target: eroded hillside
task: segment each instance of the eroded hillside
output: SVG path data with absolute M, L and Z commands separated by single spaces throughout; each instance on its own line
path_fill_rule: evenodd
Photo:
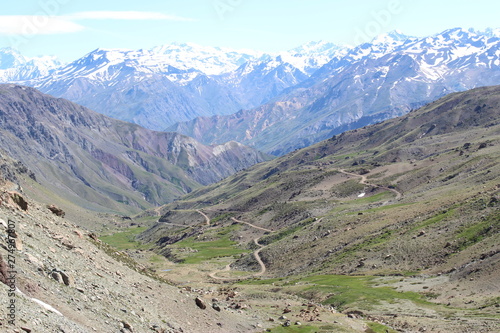
M 500 87 L 488 87 L 450 95 L 405 116 L 345 133 L 318 144 L 238 173 L 216 184 L 198 190 L 178 201 L 162 208 L 159 222 L 140 236 L 143 241 L 155 244 L 158 252 L 181 264 L 200 257 L 204 244 L 225 240 L 232 241 L 229 246 L 241 252 L 225 253 L 227 267 L 210 275 L 234 282 L 256 277 L 243 284 L 299 295 L 331 305 L 344 312 L 357 311 L 382 318 L 397 330 L 412 332 L 425 327 L 433 332 L 488 332 L 499 328 L 498 314 L 500 255 L 499 241 L 500 201 Z M 370 285 L 390 286 L 402 294 L 379 294 L 370 300 Z M 356 276 L 366 278 L 365 293 L 354 294 L 353 280 L 342 279 Z M 213 222 L 207 226 L 199 212 L 206 214 Z M 404 292 L 414 292 L 417 297 L 403 296 Z

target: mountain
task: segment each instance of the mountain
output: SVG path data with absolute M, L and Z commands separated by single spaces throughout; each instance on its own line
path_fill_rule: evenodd
M 162 130 L 180 121 L 187 121 L 200 116 L 208 116 L 233 113 L 241 109 L 253 108 L 276 96 L 284 89 L 302 82 L 332 57 L 346 49 L 327 42 L 314 42 L 293 50 L 274 55 L 249 50 L 239 51 L 224 48 L 204 47 L 190 43 L 165 45 L 147 50 L 98 49 L 68 64 L 59 66 L 45 75 L 11 76 L 0 77 L 0 81 L 17 83 L 34 87 L 48 94 L 67 99 L 117 119 L 133 122 L 154 130 Z
M 448 95 L 406 115 L 331 137 L 327 140 L 237 173 L 218 183 L 199 189 L 176 201 L 161 208 L 162 216 L 155 225 L 140 235 L 141 240 L 154 245 L 157 252 L 183 265 L 208 245 L 226 239 L 234 240 L 234 245 L 243 255 L 229 255 L 214 275 L 228 280 L 246 277 L 238 286 L 252 286 L 260 291 L 274 292 L 277 298 L 295 295 L 308 298 L 359 318 L 375 318 L 395 331 L 418 332 L 422 326 L 433 332 L 448 330 L 455 332 L 473 330 L 496 331 L 500 326 L 498 320 L 490 321 L 489 316 L 497 312 L 499 288 L 494 282 L 500 271 L 500 117 L 500 86 L 492 86 Z M 481 319 L 466 319 L 467 323 L 458 324 L 455 316 L 461 311 L 478 311 L 486 316 Z M 199 212 L 206 214 L 207 224 Z
M 242 65 L 238 69 L 220 77 L 220 80 L 226 84 L 245 105 L 259 105 L 263 104 L 277 96 L 287 89 L 297 85 L 308 79 L 313 73 L 334 58 L 338 58 L 347 53 L 348 48 L 338 46 L 332 43 L 327 43 L 322 42 L 311 42 L 286 52 L 281 52 L 277 55 L 266 55 L 257 60 L 251 60 Z
M 65 100 L 45 95 L 32 88 L 8 84 L 0 86 L 0 144 L 12 157 L 21 161 L 35 173 L 38 181 L 57 193 L 62 193 L 65 197 L 86 207 L 100 210 L 131 211 L 168 202 L 196 188 L 219 180 L 237 171 L 267 159 L 266 155 L 235 142 L 212 146 L 203 145 L 195 140 L 176 133 L 157 132 L 145 129 L 137 125 L 112 119 Z
M 229 72 L 234 70 L 248 61 L 254 59 L 261 57 L 263 53 L 258 51 L 248 50 L 235 50 L 227 48 L 211 47 L 200 46 L 193 43 L 173 43 L 175 44 L 165 45 L 153 48 L 150 52 L 158 58 L 153 64 L 164 63 L 174 67 L 186 70 L 190 70 L 195 69 L 207 75 L 216 75 Z
M 281 155 L 299 148 L 307 146 L 349 129 L 359 127 L 404 114 L 451 92 L 467 90 L 475 87 L 500 84 L 500 39 L 490 33 L 469 32 L 458 28 L 447 30 L 434 36 L 422 38 L 409 37 L 398 33 L 387 34 L 352 49 L 343 56 L 334 58 L 317 71 L 308 79 L 286 90 L 270 102 L 254 109 L 242 110 L 232 115 L 205 117 L 178 124 L 168 129 L 192 136 L 205 143 L 211 143 L 235 140 L 275 155 Z
M 47 56 L 32 58 L 28 58 L 20 54 L 18 51 L 11 48 L 2 48 L 0 51 L 0 82 L 19 81 L 32 80 L 50 75 L 57 68 L 61 66 L 61 62 L 55 57 L 51 56 Z

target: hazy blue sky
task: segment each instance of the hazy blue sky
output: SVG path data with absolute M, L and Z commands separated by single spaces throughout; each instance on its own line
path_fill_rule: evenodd
M 21 1 L 9 1 L 0 8 L 0 47 L 15 47 L 28 56 L 55 54 L 65 61 L 73 60 L 97 48 L 122 48 L 131 49 L 148 48 L 173 42 L 193 42 L 201 45 L 256 49 L 270 52 L 289 49 L 312 40 L 324 40 L 342 44 L 355 45 L 368 40 L 380 33 L 397 29 L 409 35 L 426 36 L 456 27 L 483 29 L 499 27 L 500 1 L 496 0 L 417 0 L 195 0 L 84 0 L 25 0 Z

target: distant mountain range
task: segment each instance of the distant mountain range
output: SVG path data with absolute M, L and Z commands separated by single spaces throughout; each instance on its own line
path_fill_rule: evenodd
M 378 37 L 371 43 L 366 43 L 349 50 L 344 56 L 334 58 L 301 83 L 286 89 L 271 101 L 254 109 L 242 110 L 234 114 L 199 118 L 173 126 L 168 129 L 194 137 L 206 143 L 223 142 L 230 139 L 250 145 L 272 154 L 279 155 L 307 146 L 352 128 L 357 128 L 407 113 L 446 94 L 482 86 L 500 84 L 500 33 L 492 31 L 481 33 L 459 29 L 452 29 L 434 36 L 423 38 L 416 38 L 393 33 Z
M 186 44 L 174 44 L 157 47 L 150 50 L 116 50 L 98 49 L 64 66 L 55 62 L 37 70 L 33 67 L 31 72 L 21 65 L 23 61 L 10 61 L 10 58 L 25 59 L 13 49 L 0 49 L 0 56 L 5 55 L 6 61 L 1 60 L 0 66 L 6 70 L 0 76 L 0 80 L 31 86 L 51 95 L 65 98 L 117 119 L 133 122 L 154 130 L 162 130 L 180 121 L 187 121 L 197 117 L 233 113 L 241 109 L 255 107 L 269 100 L 286 88 L 298 84 L 344 49 L 327 42 L 312 42 L 290 51 L 274 55 L 253 51 L 243 51 Z M 42 61 L 38 58 L 30 61 Z
M 422 38 L 407 36 L 397 31 L 379 36 L 370 42 L 354 47 L 340 46 L 325 42 L 312 42 L 291 50 L 272 55 L 250 50 L 243 51 L 186 44 L 165 45 L 148 50 L 114 50 L 98 49 L 71 63 L 62 65 L 53 58 L 27 59 L 11 49 L 1 49 L 0 54 L 0 80 L 33 86 L 48 94 L 68 99 L 114 118 L 136 123 L 151 129 L 175 131 L 193 137 L 207 145 L 235 140 L 275 155 L 280 155 L 314 143 L 351 128 L 359 127 L 403 114 L 451 92 L 461 91 L 481 86 L 500 84 L 500 29 L 489 29 L 483 32 L 455 28 L 436 35 Z
M 0 88 L 0 146 L 12 157 L 23 162 L 35 175 L 38 181 L 63 197 L 83 207 L 99 210 L 129 212 L 169 202 L 194 189 L 217 181 L 251 165 L 270 158 L 266 155 L 235 142 L 229 142 L 222 145 L 206 146 L 193 139 L 177 133 L 156 132 L 133 124 L 110 118 L 68 101 L 43 94 L 32 88 L 4 83 Z

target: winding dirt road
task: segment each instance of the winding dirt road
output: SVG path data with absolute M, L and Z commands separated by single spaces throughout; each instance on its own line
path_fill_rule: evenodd
M 255 276 L 259 276 L 263 275 L 266 271 L 266 267 L 260 256 L 260 252 L 265 246 L 262 245 L 258 242 L 259 238 L 255 238 L 254 241 L 255 244 L 260 247 L 260 248 L 253 253 L 255 258 L 259 264 L 261 268 L 261 271 L 253 275 Z
M 400 191 L 391 188 L 370 183 L 367 182 L 367 178 L 366 176 L 348 172 L 342 169 L 339 169 L 339 172 L 343 173 L 343 174 L 352 176 L 357 177 L 361 177 L 361 179 L 359 183 L 364 185 L 371 186 L 372 186 L 390 191 L 396 194 L 396 200 L 399 200 L 403 195 Z
M 253 252 L 254 257 L 259 264 L 261 269 L 260 271 L 249 276 L 244 278 L 254 277 L 258 276 L 262 276 L 266 271 L 266 267 L 260 256 L 260 252 L 266 247 L 260 244 L 259 241 L 260 237 L 256 237 L 258 238 L 253 239 L 254 243 L 260 248 Z M 217 277 L 217 273 L 230 271 L 230 264 L 227 264 L 224 269 L 213 272 L 209 274 L 210 277 L 217 280 L 232 281 L 243 279 L 243 277 L 233 278 L 229 278 Z M 271 233 L 275 231 L 260 227 L 244 221 L 238 220 L 234 218 L 230 218 L 235 222 L 244 224 L 256 229 L 263 231 Z

